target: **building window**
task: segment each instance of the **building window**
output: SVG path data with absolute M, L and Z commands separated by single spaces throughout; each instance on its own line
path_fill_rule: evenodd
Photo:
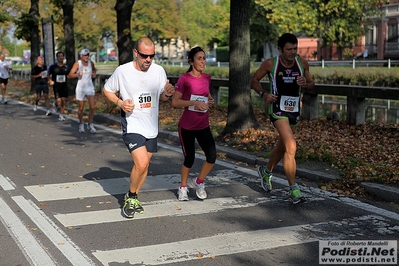
M 368 27 L 366 32 L 365 39 L 365 45 L 367 45 L 374 44 L 373 40 L 374 32 L 373 27 L 369 26 L 371 27 Z
M 397 43 L 398 41 L 398 24 L 396 23 L 394 24 L 388 24 L 388 31 L 387 42 L 390 43 Z

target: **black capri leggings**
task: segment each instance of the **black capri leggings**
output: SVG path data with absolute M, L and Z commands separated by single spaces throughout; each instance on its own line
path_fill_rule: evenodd
M 184 157 L 184 167 L 191 168 L 194 162 L 195 156 L 195 139 L 196 139 L 201 148 L 204 152 L 206 157 L 206 162 L 211 163 L 209 164 L 214 164 L 216 160 L 216 149 L 214 140 L 209 126 L 207 128 L 200 130 L 187 130 L 179 126 L 179 136 L 182 149 Z

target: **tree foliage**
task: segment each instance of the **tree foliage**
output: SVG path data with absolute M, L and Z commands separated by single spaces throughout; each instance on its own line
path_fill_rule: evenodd
M 220 18 L 218 21 L 218 16 L 217 11 L 221 9 L 222 5 L 220 3 L 218 9 L 213 0 L 185 0 L 181 2 L 180 9 L 180 23 L 182 26 L 182 35 L 187 37 L 187 39 L 192 47 L 198 45 L 205 48 L 203 49 L 209 48 L 209 45 L 214 38 L 221 33 L 217 29 L 217 24 L 214 23 L 217 21 L 223 22 Z
M 260 5 L 255 4 L 255 2 L 251 2 L 251 17 L 250 21 L 251 33 L 250 43 L 252 54 L 256 54 L 257 58 L 254 60 L 263 58 L 263 47 L 265 43 L 269 44 L 269 49 L 271 49 L 270 45 L 276 41 L 278 37 L 278 30 L 276 26 L 270 23 L 269 19 L 266 15 L 271 12 L 271 11 Z
M 85 0 L 73 1 L 69 0 L 65 1 L 61 0 L 49 0 L 52 5 L 54 21 L 58 28 L 61 24 L 63 28 L 55 30 L 55 34 L 60 38 L 64 37 L 62 43 L 66 46 L 59 49 L 66 52 L 67 60 L 70 55 L 69 61 L 71 60 L 72 56 L 75 57 L 75 51 L 83 48 L 87 48 L 93 51 L 97 50 L 101 34 L 99 28 L 109 26 L 108 21 L 116 21 L 111 19 L 116 12 L 111 12 L 111 5 L 107 2 L 108 6 L 103 7 L 101 0 Z M 106 11 L 110 11 L 107 14 Z
M 146 1 L 138 1 L 135 5 L 132 14 L 133 29 L 132 34 L 133 39 L 136 40 L 143 36 L 149 36 L 155 41 L 159 41 L 163 39 L 172 39 L 179 35 L 181 27 L 180 27 L 178 11 L 178 0 L 148 0 Z
M 314 2 L 310 0 L 305 0 L 301 1 L 297 0 L 255 0 L 256 4 L 264 8 L 267 21 L 276 27 L 277 34 L 274 35 L 276 36 L 280 35 L 285 32 L 296 33 L 303 33 L 309 35 L 313 35 L 317 22 L 316 15 L 313 11 L 313 9 L 308 2 Z
M 215 18 L 214 25 L 216 32 L 214 36 L 213 41 L 217 43 L 221 46 L 227 46 L 229 43 L 229 39 L 230 17 L 230 1 L 228 0 L 218 0 L 217 2 L 216 0 L 215 13 Z
M 364 28 L 365 23 L 367 23 L 367 18 L 379 14 L 377 7 L 378 0 L 325 0 L 313 1 L 307 0 L 313 11 L 316 15 L 317 23 L 315 30 L 315 35 L 323 41 L 324 45 L 331 45 L 334 43 L 339 47 L 340 47 L 350 44 L 354 44 L 365 33 Z
M 16 29 L 14 34 L 16 38 L 21 39 L 26 41 L 30 41 L 31 32 L 31 28 L 34 27 L 39 27 L 39 18 L 31 16 L 31 14 L 29 13 L 22 13 L 19 19 L 15 20 Z
M 74 25 L 76 47 L 78 51 L 83 48 L 87 48 L 93 51 L 95 51 L 102 46 L 104 41 L 111 39 L 115 36 L 116 13 L 113 7 L 115 3 L 108 1 L 103 1 L 101 2 L 98 1 L 94 2 L 76 2 L 74 8 Z
M 354 44 L 365 33 L 364 26 L 367 22 L 367 18 L 379 14 L 377 7 L 378 0 L 283 0 L 255 0 L 256 4 L 265 9 L 265 17 L 270 24 L 275 26 L 276 36 L 272 30 L 273 37 L 275 38 L 283 33 L 288 32 L 303 36 L 320 38 L 325 46 L 335 44 L 340 47 Z
M 378 0 L 265 0 L 253 0 L 251 4 L 251 47 L 254 52 L 266 42 L 275 43 L 279 35 L 285 32 L 291 32 L 301 36 L 315 37 L 321 39 L 324 45 L 330 45 L 335 42 L 338 47 L 351 44 L 364 34 L 364 27 L 367 17 L 375 15 L 378 11 L 376 7 Z M 229 38 L 230 0 L 149 0 L 147 1 L 136 1 L 132 14 L 132 21 L 131 35 L 134 40 L 143 35 L 149 35 L 156 41 L 162 38 L 168 42 L 172 38 L 181 38 L 190 42 L 191 46 L 200 45 L 206 49 L 213 48 L 214 43 L 222 46 L 229 45 Z M 115 45 L 117 40 L 115 2 L 98 0 L 73 0 L 74 34 L 77 49 L 88 47 L 92 50 L 101 49 L 104 42 L 113 39 Z M 12 27 L 13 17 L 20 17 L 21 21 L 15 21 L 20 26 L 25 23 L 32 23 L 28 17 L 29 1 L 19 0 L 0 0 L 1 9 L 11 11 L 0 14 L 0 37 L 5 36 Z M 62 10 L 62 5 L 69 1 L 55 0 L 41 0 L 40 5 L 40 14 L 44 17 L 53 16 L 54 22 L 54 31 L 59 44 L 63 44 L 61 51 L 65 49 L 64 32 L 64 16 Z M 17 33 L 18 38 L 29 40 L 27 36 L 30 31 L 23 27 Z M 117 2 L 132 2 L 125 0 Z
M 2 24 L 10 20 L 10 18 L 8 14 L 6 13 L 0 13 L 0 23 Z
M 14 27 L 15 19 L 15 18 L 23 13 L 27 14 L 30 6 L 30 1 L 22 0 L 0 0 L 0 7 L 3 12 L 0 13 L 0 40 L 4 40 L 2 39 L 9 34 Z

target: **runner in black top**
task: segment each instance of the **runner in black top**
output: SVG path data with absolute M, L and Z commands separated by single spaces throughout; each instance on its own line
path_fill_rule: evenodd
M 53 86 L 55 101 L 53 107 L 60 107 L 59 118 L 60 122 L 65 120 L 64 115 L 67 99 L 68 101 L 68 93 L 67 82 L 68 68 L 66 64 L 64 64 L 64 52 L 57 52 L 56 56 L 57 58 L 57 62 L 50 66 L 48 74 L 49 84 L 51 86 Z
M 34 79 L 35 83 L 36 101 L 35 99 L 34 111 L 38 110 L 37 109 L 38 102 L 40 101 L 42 92 L 45 99 L 45 104 L 47 109 L 46 114 L 46 115 L 50 115 L 51 113 L 49 109 L 49 102 L 48 95 L 49 91 L 47 83 L 47 67 L 48 66 L 44 65 L 44 61 L 43 57 L 39 56 L 37 58 L 37 62 L 36 66 L 33 67 L 31 71 L 31 78 Z
M 261 178 L 261 184 L 264 190 L 270 191 L 272 187 L 271 183 L 272 171 L 282 158 L 283 160 L 283 165 L 290 189 L 289 196 L 295 205 L 303 200 L 299 187 L 295 182 L 296 168 L 295 153 L 296 155 L 296 142 L 294 137 L 295 125 L 299 122 L 300 108 L 300 93 L 301 89 L 311 90 L 314 85 L 307 60 L 297 55 L 298 41 L 294 35 L 285 32 L 278 40 L 278 48 L 281 55 L 265 60 L 251 79 L 251 86 L 266 103 L 270 104 L 270 115 L 271 121 L 279 134 L 278 140 L 276 146 L 272 151 L 268 162 L 266 166 L 259 166 L 258 171 Z M 265 75 L 269 75 L 270 84 L 270 88 L 267 92 L 263 90 L 260 81 Z

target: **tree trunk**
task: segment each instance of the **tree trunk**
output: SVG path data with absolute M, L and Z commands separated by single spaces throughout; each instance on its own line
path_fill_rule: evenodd
M 230 43 L 229 76 L 229 89 L 228 106 L 227 123 L 222 135 L 246 130 L 250 128 L 259 128 L 260 126 L 254 115 L 253 111 L 251 98 L 250 77 L 250 4 L 251 0 L 231 0 L 230 10 Z
M 32 25 L 30 36 L 31 48 L 31 55 L 30 59 L 32 68 L 35 64 L 36 59 L 40 54 L 40 46 L 39 25 L 40 21 L 39 6 L 39 0 L 31 0 L 31 6 L 29 10 L 29 13 L 32 18 L 34 18 L 37 23 L 34 25 Z M 31 92 L 34 92 L 34 79 L 31 79 Z
M 135 0 L 117 0 L 116 3 L 115 8 L 117 16 L 117 29 L 118 39 L 117 43 L 118 51 L 118 59 L 120 65 L 129 62 L 133 60 L 133 44 L 131 36 L 131 16 L 132 10 Z
M 62 5 L 63 14 L 64 18 L 64 22 L 63 27 L 64 27 L 65 49 L 65 56 L 69 70 L 71 69 L 76 60 L 75 57 L 75 50 L 74 29 L 73 14 L 74 4 L 74 0 L 65 0 Z M 75 95 L 75 91 L 77 80 L 75 79 L 69 79 L 67 83 L 68 89 L 68 95 Z

